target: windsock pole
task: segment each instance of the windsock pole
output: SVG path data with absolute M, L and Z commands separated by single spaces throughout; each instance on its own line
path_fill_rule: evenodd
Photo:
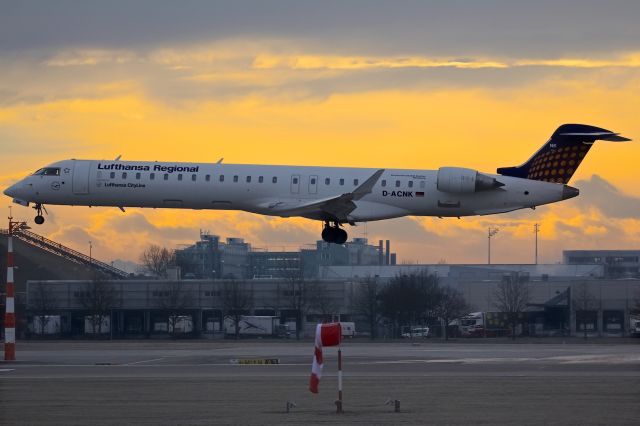
M 8 239 L 7 277 L 6 294 L 5 313 L 4 324 L 5 328 L 4 361 L 15 361 L 15 328 L 16 324 L 15 311 L 15 299 L 14 276 L 14 257 L 13 248 L 12 227 L 13 223 L 10 216 L 10 223 Z

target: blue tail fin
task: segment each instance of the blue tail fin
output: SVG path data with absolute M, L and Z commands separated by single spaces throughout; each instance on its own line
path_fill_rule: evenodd
M 567 184 L 595 141 L 600 140 L 621 142 L 631 140 L 611 131 L 589 125 L 577 124 L 563 124 L 554 132 L 549 140 L 525 163 L 517 167 L 506 167 L 497 169 L 497 173 L 502 175 L 551 182 Z

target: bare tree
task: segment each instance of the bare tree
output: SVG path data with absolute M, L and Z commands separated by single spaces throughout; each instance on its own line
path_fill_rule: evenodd
M 148 272 L 154 276 L 160 278 L 166 278 L 168 268 L 176 264 L 175 252 L 171 251 L 164 247 L 153 244 L 150 244 L 143 252 L 140 257 L 140 261 L 142 264 L 145 271 Z
M 229 318 L 233 321 L 235 330 L 235 338 L 239 340 L 239 325 L 243 315 L 245 315 L 253 305 L 253 296 L 251 291 L 244 282 L 240 282 L 233 280 L 228 280 L 223 283 L 221 295 L 225 317 Z
M 290 267 L 286 267 L 283 272 L 283 276 L 285 281 L 285 288 L 283 292 L 284 296 L 288 301 L 289 308 L 296 312 L 296 339 L 300 339 L 302 329 L 304 325 L 304 317 L 313 304 L 313 299 L 317 291 L 317 283 L 306 281 L 304 275 L 302 262 L 296 262 L 294 266 L 293 262 Z
M 185 315 L 185 311 L 192 303 L 192 299 L 190 293 L 186 291 L 180 282 L 171 282 L 164 286 L 162 290 L 158 291 L 158 296 L 157 303 L 160 308 L 167 313 L 169 329 L 173 337 L 177 336 L 177 325 L 180 320 L 181 315 Z
M 516 330 L 518 323 L 519 316 L 526 310 L 531 299 L 529 286 L 524 277 L 516 273 L 505 277 L 505 279 L 498 284 L 492 295 L 492 301 L 497 310 L 504 313 L 508 316 L 511 327 L 512 340 L 516 340 Z
M 373 340 L 377 337 L 378 325 L 380 319 L 379 284 L 376 277 L 367 276 L 358 285 L 354 299 L 354 312 L 364 319 L 368 325 L 371 339 Z
M 38 318 L 38 328 L 39 334 L 44 335 L 48 324 L 51 320 L 51 316 L 57 308 L 58 303 L 54 293 L 48 285 L 39 282 L 33 286 L 35 287 L 30 299 L 30 306 L 35 318 Z
M 470 309 L 461 292 L 456 289 L 446 286 L 448 287 L 441 287 L 439 293 L 433 312 L 435 316 L 439 317 L 443 323 L 443 335 L 446 341 L 448 339 L 448 325 L 453 320 L 461 317 L 469 313 Z
M 434 315 L 433 310 L 438 299 L 439 289 L 437 276 L 421 271 L 421 272 L 404 275 L 399 275 L 391 279 L 388 285 L 383 288 L 379 294 L 381 314 L 392 321 L 394 335 L 397 335 L 403 326 L 409 326 L 410 330 L 416 325 L 423 325 Z
M 572 301 L 576 316 L 580 316 L 584 339 L 587 339 L 587 334 L 588 312 L 597 309 L 598 306 L 596 298 L 591 293 L 587 284 L 585 283 L 581 283 L 572 289 Z
M 86 285 L 83 291 L 78 292 L 76 297 L 81 306 L 90 313 L 89 318 L 93 334 L 97 333 L 102 334 L 102 327 L 105 319 L 110 316 L 111 311 L 118 306 L 119 302 L 118 297 L 118 293 L 111 283 L 106 280 L 100 275 L 96 275 L 96 277 Z
M 306 282 L 306 291 L 309 302 L 309 309 L 311 309 L 322 316 L 323 321 L 331 321 L 333 316 L 338 310 L 338 306 L 334 298 L 332 298 L 326 283 L 316 282 Z

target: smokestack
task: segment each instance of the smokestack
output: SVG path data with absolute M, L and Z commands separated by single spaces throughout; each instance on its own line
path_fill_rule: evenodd
M 390 255 L 390 259 L 391 265 L 396 265 L 396 253 L 391 253 Z
M 388 265 L 390 264 L 390 240 L 386 240 L 386 244 L 385 259 L 385 264 Z
M 378 265 L 383 265 L 384 261 L 384 253 L 383 240 L 379 240 L 378 251 Z

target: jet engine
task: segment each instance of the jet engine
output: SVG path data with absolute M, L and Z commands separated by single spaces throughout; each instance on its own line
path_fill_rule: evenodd
M 452 193 L 471 193 L 495 189 L 505 185 L 492 177 L 482 174 L 475 170 L 465 168 L 451 167 L 442 167 L 438 170 L 437 179 L 437 190 Z

